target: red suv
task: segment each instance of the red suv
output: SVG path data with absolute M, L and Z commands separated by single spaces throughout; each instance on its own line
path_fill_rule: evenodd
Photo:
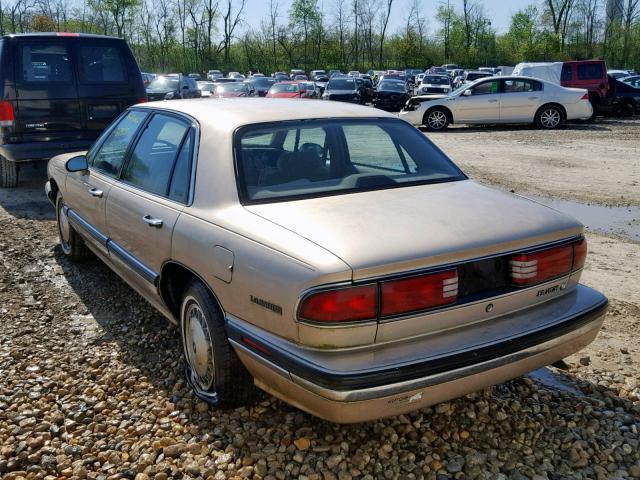
M 561 75 L 561 86 L 566 87 L 581 88 L 589 91 L 589 98 L 594 110 L 594 116 L 607 96 L 609 87 L 606 64 L 601 60 L 587 60 L 585 61 L 570 61 L 564 62 Z

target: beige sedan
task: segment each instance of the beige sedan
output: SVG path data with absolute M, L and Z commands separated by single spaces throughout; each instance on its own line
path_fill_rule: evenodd
M 49 162 L 46 192 L 56 208 L 62 250 L 74 261 L 95 253 L 170 320 L 180 325 L 188 381 L 198 396 L 212 404 L 231 406 L 249 401 L 255 385 L 303 410 L 338 423 L 356 422 L 409 412 L 510 379 L 573 354 L 593 340 L 601 326 L 608 301 L 603 295 L 579 283 L 586 254 L 583 226 L 574 219 L 524 198 L 486 188 L 471 181 L 419 131 L 390 114 L 364 107 L 337 102 L 242 99 L 208 99 L 134 105 L 113 122 L 87 153 L 55 157 Z

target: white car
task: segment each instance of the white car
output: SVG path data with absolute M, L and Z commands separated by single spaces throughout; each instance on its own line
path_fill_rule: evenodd
M 560 127 L 567 120 L 588 120 L 593 112 L 587 90 L 563 87 L 543 80 L 526 77 L 515 77 L 494 77 L 484 78 L 463 86 L 448 95 L 418 96 L 409 100 L 400 114 L 400 118 L 416 126 L 424 125 L 428 130 L 434 131 L 445 130 L 450 123 L 479 124 L 518 123 L 532 123 L 543 129 L 554 129 Z
M 451 78 L 447 75 L 426 74 L 423 77 L 417 89 L 417 95 L 437 95 L 448 94 L 451 90 Z

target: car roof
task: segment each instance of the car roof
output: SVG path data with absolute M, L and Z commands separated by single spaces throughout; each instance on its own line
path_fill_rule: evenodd
M 344 102 L 333 102 L 318 100 L 308 100 L 303 103 L 286 99 L 267 98 L 219 99 L 204 98 L 202 99 L 174 100 L 169 102 L 152 102 L 136 105 L 134 108 L 166 110 L 189 115 L 203 125 L 207 125 L 218 130 L 222 128 L 229 131 L 244 125 L 292 120 L 343 118 L 398 118 L 394 115 L 377 109 Z
M 50 37 L 73 38 L 81 37 L 84 38 L 89 38 L 108 39 L 124 41 L 123 39 L 118 37 L 94 34 L 79 33 L 69 32 L 36 32 L 32 33 L 16 33 L 4 35 L 2 38 L 16 38 L 29 37 L 33 38 L 42 37 Z

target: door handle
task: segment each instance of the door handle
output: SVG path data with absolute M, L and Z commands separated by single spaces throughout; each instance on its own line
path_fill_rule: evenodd
M 538 100 L 539 98 L 540 97 L 535 97 L 535 96 L 533 97 L 528 97 L 529 100 Z
M 96 188 L 92 188 L 88 190 L 90 194 L 94 197 L 102 198 L 103 194 L 103 191 Z
M 161 228 L 163 224 L 163 223 L 162 219 L 154 218 L 147 214 L 147 215 L 143 216 L 142 218 L 145 223 L 152 227 Z
M 490 103 L 495 103 L 499 101 L 496 99 L 491 99 L 487 101 Z

